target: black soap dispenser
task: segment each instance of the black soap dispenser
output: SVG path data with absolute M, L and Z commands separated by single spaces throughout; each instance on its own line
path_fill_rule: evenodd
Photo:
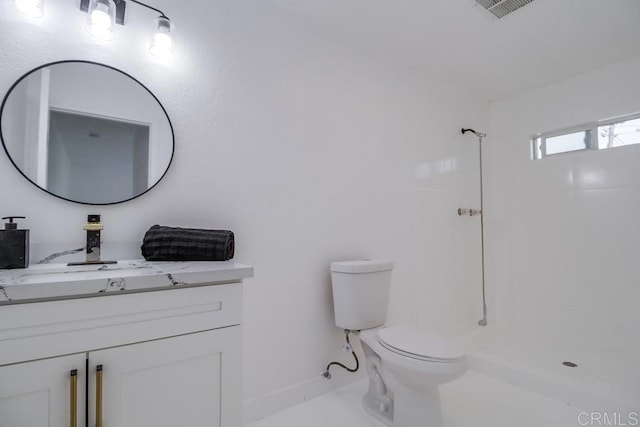
M 14 223 L 14 219 L 23 219 L 26 217 L 15 216 L 10 217 L 3 217 L 2 220 L 9 220 L 9 222 L 5 223 L 4 230 L 0 230 L 0 269 L 6 269 L 27 268 L 29 264 L 29 230 L 19 230 L 16 223 Z

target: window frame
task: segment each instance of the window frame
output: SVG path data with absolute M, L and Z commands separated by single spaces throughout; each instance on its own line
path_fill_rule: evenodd
M 554 156 L 580 152 L 601 150 L 609 148 L 621 148 L 619 147 L 610 147 L 600 148 L 599 143 L 598 130 L 600 127 L 613 125 L 633 120 L 640 119 L 640 112 L 636 112 L 631 114 L 590 122 L 553 131 L 537 133 L 530 138 L 531 158 L 534 160 L 541 160 L 550 156 Z M 581 132 L 590 132 L 592 133 L 587 147 L 575 150 L 570 150 L 551 154 L 547 154 L 547 139 L 571 134 Z

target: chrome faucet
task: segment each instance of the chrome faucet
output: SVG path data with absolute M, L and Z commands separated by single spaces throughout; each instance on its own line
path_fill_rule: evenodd
M 101 248 L 100 243 L 101 231 L 104 228 L 101 222 L 100 215 L 93 214 L 89 214 L 88 219 L 83 228 L 83 229 L 87 231 L 86 246 L 86 263 L 101 263 Z

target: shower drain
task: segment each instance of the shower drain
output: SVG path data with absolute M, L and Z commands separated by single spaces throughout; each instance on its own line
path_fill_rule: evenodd
M 569 361 L 564 361 L 566 362 L 562 362 L 562 365 L 573 368 L 578 367 L 578 365 L 574 363 Z

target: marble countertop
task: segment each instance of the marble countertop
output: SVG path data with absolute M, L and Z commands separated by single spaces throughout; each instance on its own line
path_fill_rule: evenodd
M 140 292 L 221 283 L 235 282 L 247 278 L 253 277 L 253 267 L 230 261 L 170 262 L 150 262 L 142 260 L 127 260 L 112 264 L 103 264 L 72 266 L 64 264 L 43 264 L 31 266 L 25 269 L 0 270 L 0 305 L 42 301 L 110 295 L 117 293 Z

